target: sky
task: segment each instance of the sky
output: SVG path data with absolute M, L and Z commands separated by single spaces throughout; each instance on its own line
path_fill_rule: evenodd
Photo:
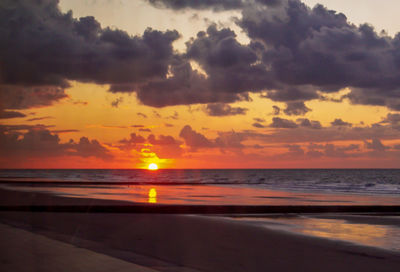
M 372 0 L 227 0 L 205 1 L 157 0 L 5 0 L 0 3 L 0 162 L 1 168 L 146 168 L 152 162 L 163 168 L 398 168 L 400 164 L 400 33 L 400 19 L 395 13 L 400 7 L 400 2 L 393 0 L 378 1 Z

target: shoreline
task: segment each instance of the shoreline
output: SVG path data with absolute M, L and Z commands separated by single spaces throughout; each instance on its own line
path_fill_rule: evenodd
M 190 269 L 213 272 L 220 271 L 326 271 L 396 271 L 400 269 L 400 252 L 394 252 L 378 248 L 354 244 L 336 240 L 331 240 L 268 229 L 263 227 L 224 219 L 219 217 L 177 214 L 143 213 L 116 213 L 111 210 L 95 213 L 88 209 L 84 212 L 54 212 L 0 211 L 0 223 L 43 235 L 47 237 L 127 261 L 152 268 L 156 268 L 155 260 L 175 265 L 183 270 L 154 269 L 158 271 L 191 271 Z M 18 208 L 18 203 L 28 203 L 31 207 L 39 204 L 61 208 L 72 203 L 86 207 L 100 206 L 104 208 L 109 207 L 113 209 L 124 204 L 130 207 L 135 207 L 134 203 L 107 200 L 68 198 L 40 193 L 33 193 L 4 190 L 0 189 L 0 206 L 7 204 Z M 324 213 L 319 216 L 338 216 L 330 213 Z M 374 223 L 374 217 L 368 216 L 369 223 Z M 148 258 L 145 263 L 138 255 Z M 358 220 L 356 214 L 353 220 Z M 342 212 L 339 216 L 345 216 Z

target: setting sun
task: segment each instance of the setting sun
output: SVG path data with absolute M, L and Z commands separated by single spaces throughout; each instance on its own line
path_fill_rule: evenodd
M 158 169 L 158 165 L 154 163 L 152 163 L 148 165 L 148 170 L 157 170 Z

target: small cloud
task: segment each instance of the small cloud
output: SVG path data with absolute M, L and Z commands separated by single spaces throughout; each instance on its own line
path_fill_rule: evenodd
M 135 114 L 139 115 L 138 116 L 145 118 L 147 118 L 147 115 L 143 113 L 139 112 Z
M 132 125 L 129 127 L 136 128 L 143 128 L 146 126 L 142 125 Z
M 344 121 L 341 119 L 335 119 L 335 120 L 331 122 L 332 127 L 333 126 L 337 126 L 341 127 L 345 126 L 352 127 L 352 124 Z
M 111 102 L 111 106 L 117 108 L 118 108 L 118 107 L 123 101 L 123 97 L 118 97 L 117 99 Z
M 100 126 L 103 128 L 114 129 L 124 129 L 128 127 L 126 126 L 119 126 L 105 125 Z
M 26 115 L 20 112 L 14 111 L 1 111 L 0 109 L 0 119 L 6 119 L 15 118 L 19 118 L 26 117 Z
M 165 123 L 164 126 L 167 127 L 174 127 L 174 125 L 173 124 Z
M 386 146 L 382 144 L 382 143 L 379 139 L 375 138 L 370 141 L 371 142 L 365 141 L 365 146 L 366 148 L 371 150 L 376 151 L 382 152 L 389 148 L 389 147 Z
M 273 115 L 279 115 L 281 110 L 278 106 L 274 105 L 273 106 Z
M 140 128 L 139 131 L 144 132 L 151 132 L 151 130 L 147 128 Z
M 177 120 L 179 116 L 179 114 L 175 111 L 174 110 L 174 114 L 166 118 L 166 119 L 170 119 Z
M 254 121 L 261 123 L 265 122 L 265 119 L 261 118 L 253 118 Z
M 252 124 L 253 127 L 260 128 L 265 128 L 265 126 L 257 122 L 256 122 Z
M 214 103 L 212 104 L 208 104 L 204 110 L 209 116 L 224 116 L 241 115 L 245 115 L 248 110 L 247 108 L 237 107 L 233 107 L 228 104 L 220 103 Z
M 76 105 L 80 105 L 84 106 L 88 105 L 88 102 L 87 101 L 75 100 L 70 99 L 69 101 L 73 104 Z
M 270 127 L 277 128 L 295 128 L 299 126 L 294 122 L 290 120 L 277 117 L 274 117 L 273 120 L 272 124 L 270 124 Z
M 299 126 L 307 128 L 316 129 L 321 129 L 322 127 L 321 123 L 318 121 L 310 120 L 306 118 L 300 118 L 296 120 L 299 125 Z
M 55 118 L 50 116 L 46 116 L 44 117 L 33 118 L 26 120 L 29 121 L 36 121 L 48 119 L 52 119 Z
M 153 116 L 157 118 L 161 118 L 161 116 L 157 111 L 153 110 Z
M 80 132 L 80 130 L 72 129 L 68 129 L 70 130 L 51 130 L 51 133 L 61 134 L 62 133 L 69 133 Z
M 308 112 L 312 110 L 308 108 L 307 108 L 304 102 L 288 102 L 287 105 L 286 109 L 284 111 L 285 114 L 288 115 L 304 115 Z

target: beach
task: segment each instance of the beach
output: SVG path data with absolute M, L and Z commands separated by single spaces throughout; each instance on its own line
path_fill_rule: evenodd
M 82 253 L 90 259 L 91 254 L 98 254 L 158 271 L 397 271 L 400 267 L 400 252 L 359 245 L 336 240 L 319 238 L 266 228 L 256 224 L 250 224 L 237 220 L 226 219 L 226 217 L 182 214 L 133 213 L 91 212 L 90 206 L 118 207 L 126 202 L 71 198 L 35 193 L 0 190 L 1 207 L 47 205 L 55 206 L 72 205 L 87 206 L 87 212 L 77 212 L 15 211 L 4 209 L 0 214 L 0 223 L 8 228 L 8 231 L 24 231 L 37 235 L 36 240 L 49 239 L 72 246 L 65 251 L 78 248 L 88 250 Z M 372 224 L 390 224 L 400 226 L 398 219 L 392 215 L 387 217 L 374 215 L 328 214 L 319 214 L 314 216 L 347 217 L 358 222 Z M 27 268 L 38 261 L 46 268 L 46 261 L 52 268 L 51 260 L 44 254 L 39 258 L 29 259 L 26 263 Z M 34 251 L 34 244 L 20 244 L 19 252 Z M 82 264 L 82 269 L 86 266 L 84 257 L 76 261 Z M 90 271 L 101 271 L 102 261 L 98 261 L 99 270 L 94 269 Z M 17 243 L 21 236 L 16 236 L 12 239 Z M 3 243 L 2 251 L 8 250 Z M 7 263 L 8 267 L 13 267 L 12 263 Z

